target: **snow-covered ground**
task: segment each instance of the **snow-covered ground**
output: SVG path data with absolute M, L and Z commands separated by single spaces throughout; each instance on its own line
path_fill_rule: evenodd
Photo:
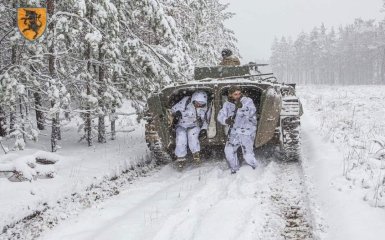
M 385 220 L 385 212 L 383 208 L 384 186 L 384 157 L 378 154 L 382 149 L 377 142 L 383 142 L 385 135 L 385 97 L 384 92 L 385 86 L 308 86 L 299 88 L 299 93 L 305 108 L 305 114 L 302 119 L 303 168 L 310 198 L 310 203 L 318 233 L 321 239 L 368 239 L 373 240 L 382 239 L 385 234 L 384 224 Z
M 110 141 L 106 144 L 101 144 L 95 143 L 93 147 L 87 147 L 85 142 L 78 143 L 80 136 L 77 132 L 77 120 L 65 124 L 62 128 L 62 135 L 63 140 L 59 142 L 61 148 L 56 155 L 61 159 L 55 164 L 50 166 L 54 167 L 55 174 L 54 178 L 32 180 L 31 182 L 10 182 L 4 174 L 0 176 L 0 240 L 2 230 L 20 220 L 44 210 L 49 206 L 53 206 L 64 198 L 83 191 L 88 188 L 93 184 L 98 184 L 106 179 L 112 178 L 116 175 L 120 175 L 122 172 L 135 167 L 137 163 L 146 160 L 147 154 L 147 148 L 144 139 L 144 123 L 138 124 L 134 117 L 120 116 L 117 122 L 117 130 L 137 129 L 129 133 L 118 132 L 116 140 Z M 38 143 L 29 143 L 24 151 L 11 152 L 6 155 L 0 152 L 0 164 L 11 164 L 17 159 L 21 159 L 41 153 L 41 150 L 49 152 L 50 147 L 49 138 L 49 131 L 43 131 Z M 126 102 L 121 111 L 130 113 L 135 110 Z M 14 142 L 10 141 L 3 144 L 11 146 Z
M 328 86 L 300 87 L 300 94 L 304 103 L 309 110 L 306 117 L 311 118 L 317 127 L 314 133 L 323 136 L 325 140 L 334 144 L 342 154 L 343 160 L 338 170 L 340 175 L 343 175 L 352 187 L 362 189 L 362 198 L 372 206 L 377 207 L 385 207 L 385 106 L 385 86 L 336 86 L 330 87 Z
M 121 134 L 116 141 L 89 149 L 84 146 L 62 143 L 63 149 L 58 153 L 66 157 L 57 163 L 57 176 L 52 179 L 39 179 L 30 183 L 12 183 L 0 178 L 0 200 L 2 214 L 0 220 L 3 225 L 11 223 L 40 208 L 47 208 L 38 217 L 27 219 L 0 235 L 0 239 L 19 236 L 23 239 L 33 239 L 36 235 L 41 239 L 202 239 L 272 239 L 313 239 L 340 240 L 382 239 L 385 234 L 385 212 L 383 208 L 383 158 L 381 145 L 385 135 L 385 107 L 384 86 L 355 86 L 349 87 L 307 86 L 298 89 L 306 112 L 302 119 L 302 163 L 283 164 L 272 158 L 257 157 L 262 164 L 256 171 L 245 165 L 236 175 L 230 175 L 223 158 L 218 157 L 198 167 L 191 167 L 180 173 L 168 165 L 158 169 L 143 164 L 130 169 L 130 165 L 146 156 L 143 129 L 139 126 L 135 132 Z M 23 151 L 25 155 L 34 153 L 36 148 Z M 145 177 L 132 181 L 138 174 Z
M 302 138 L 303 145 L 302 156 L 304 160 L 302 165 L 309 196 L 309 205 L 312 212 L 315 229 L 315 234 L 319 239 L 332 240 L 345 240 L 343 239 L 358 240 L 362 239 L 371 240 L 382 239 L 385 234 L 385 229 L 383 225 L 385 221 L 385 213 L 384 209 L 372 207 L 365 202 L 362 197 L 363 193 L 361 189 L 353 187 L 350 181 L 346 180 L 342 175 L 343 163 L 343 155 L 333 144 L 326 142 L 324 138 L 317 135 L 318 127 L 310 117 L 304 115 L 302 127 L 306 131 L 303 131 Z
M 167 240 L 185 239 L 282 239 L 286 236 L 291 237 L 295 236 L 299 239 L 311 239 L 311 227 L 308 219 L 305 203 L 306 195 L 303 190 L 302 181 L 298 172 L 298 164 L 283 165 L 272 162 L 256 171 L 245 165 L 236 175 L 230 175 L 225 162 L 209 162 L 197 168 L 190 169 L 181 173 L 168 166 L 155 174 L 131 185 L 111 200 L 86 210 L 74 218 L 67 221 L 50 232 L 46 233 L 41 239 L 158 239 Z

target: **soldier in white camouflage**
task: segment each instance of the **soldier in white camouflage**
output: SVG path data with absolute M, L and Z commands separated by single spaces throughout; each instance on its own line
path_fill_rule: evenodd
M 251 98 L 243 96 L 242 95 L 240 86 L 232 86 L 228 92 L 228 101 L 225 102 L 216 119 L 223 125 L 229 127 L 226 145 L 224 151 L 227 160 L 231 170 L 231 174 L 235 173 L 239 170 L 240 166 L 237 154 L 237 149 L 242 148 L 243 157 L 247 164 L 251 166 L 254 170 L 257 166 L 257 162 L 255 156 L 253 147 L 256 134 L 257 123 L 256 114 L 257 110 Z
M 207 106 L 208 102 L 208 97 L 206 92 L 202 91 L 197 91 L 191 96 L 186 96 L 171 108 L 174 117 L 176 134 L 176 143 L 175 154 L 177 157 L 177 162 L 180 168 L 182 168 L 186 161 L 187 149 L 188 147 L 193 155 L 194 162 L 198 164 L 201 162 L 200 153 L 200 139 L 207 137 L 207 131 L 210 114 L 210 108 Z

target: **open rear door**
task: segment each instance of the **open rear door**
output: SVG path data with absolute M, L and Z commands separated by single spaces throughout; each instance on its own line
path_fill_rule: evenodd
M 260 114 L 261 112 L 260 118 L 258 124 L 257 132 L 255 142 L 255 147 L 257 148 L 262 146 L 271 140 L 274 136 L 275 130 L 280 117 L 281 103 L 281 94 L 276 91 L 272 86 L 264 91 L 261 97 L 261 106 L 260 104 L 261 109 Z
M 169 114 L 164 106 L 164 100 L 162 95 L 158 94 L 157 94 L 153 96 L 148 101 L 149 106 L 153 113 L 153 124 L 155 127 L 162 144 L 164 147 L 168 147 L 168 146 L 170 142 L 169 122 Z

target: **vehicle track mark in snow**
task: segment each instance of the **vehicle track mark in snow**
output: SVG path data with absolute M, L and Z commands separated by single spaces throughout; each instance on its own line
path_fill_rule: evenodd
M 266 166 L 253 171 L 249 166 L 243 166 L 237 174 L 231 176 L 225 162 L 207 162 L 198 167 L 177 172 L 168 165 L 153 175 L 136 182 L 121 191 L 119 195 L 90 209 L 86 210 L 78 216 L 63 223 L 44 235 L 42 239 L 86 239 L 179 240 L 193 240 L 208 239 L 213 240 L 290 239 L 312 239 L 312 230 L 307 213 L 306 194 L 299 164 L 283 164 L 271 162 Z
M 312 217 L 309 213 L 308 200 L 305 186 L 304 185 L 300 164 L 296 163 L 284 163 L 280 164 L 272 163 L 267 167 L 272 169 L 267 173 L 273 176 L 265 178 L 273 180 L 265 184 L 267 186 L 260 192 L 257 195 L 266 206 L 266 221 L 264 225 L 264 230 L 259 239 L 314 239 L 312 225 Z

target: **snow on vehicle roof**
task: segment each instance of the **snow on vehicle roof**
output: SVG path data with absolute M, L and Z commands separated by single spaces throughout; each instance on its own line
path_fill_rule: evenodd
M 221 79 L 207 78 L 200 80 L 196 80 L 190 81 L 183 83 L 174 83 L 169 85 L 165 87 L 160 91 L 162 91 L 166 89 L 178 87 L 183 86 L 189 86 L 193 87 L 197 85 L 202 85 L 209 84 L 211 85 L 216 84 L 214 85 L 223 84 L 244 84 L 251 83 L 256 84 L 254 83 L 265 84 L 274 85 L 278 85 L 277 83 L 273 83 L 268 81 L 264 81 L 261 79 L 255 80 L 248 78 L 240 77 L 236 77 L 238 78 L 225 79 Z

